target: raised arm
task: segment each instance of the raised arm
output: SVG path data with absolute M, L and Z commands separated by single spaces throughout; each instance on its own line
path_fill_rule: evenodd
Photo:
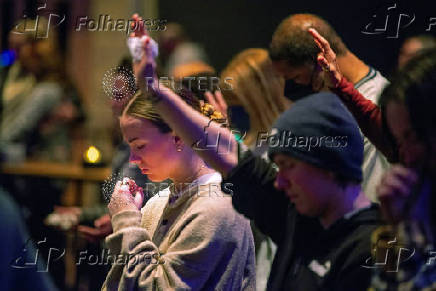
M 133 68 L 138 85 L 142 92 L 148 95 L 153 95 L 154 105 L 157 111 L 168 124 L 184 141 L 195 149 L 198 155 L 212 167 L 218 171 L 224 176 L 237 165 L 237 154 L 238 150 L 237 143 L 231 131 L 212 121 L 195 110 L 181 99 L 177 94 L 160 84 L 156 75 L 155 62 L 151 56 L 152 54 L 149 41 L 145 41 L 144 46 L 144 53 L 140 62 L 133 62 Z M 136 37 L 144 35 L 144 31 L 139 30 L 130 37 Z
M 315 42 L 320 50 L 320 52 L 317 57 L 317 61 L 323 70 L 325 75 L 326 82 L 331 91 L 338 95 L 357 121 L 363 133 L 379 151 L 383 153 L 390 162 L 395 162 L 397 158 L 396 150 L 389 138 L 389 134 L 383 124 L 383 118 L 381 109 L 371 101 L 365 98 L 340 72 L 339 67 L 336 61 L 336 55 L 325 38 L 320 35 L 316 30 L 311 28 L 307 31 L 313 36 Z

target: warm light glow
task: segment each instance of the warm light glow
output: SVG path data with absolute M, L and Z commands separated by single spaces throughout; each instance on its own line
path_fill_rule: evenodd
M 85 153 L 85 161 L 89 163 L 96 163 L 100 161 L 101 157 L 100 151 L 95 147 L 94 146 L 90 146 Z

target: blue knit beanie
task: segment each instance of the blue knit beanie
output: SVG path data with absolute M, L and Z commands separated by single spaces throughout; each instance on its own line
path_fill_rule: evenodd
M 343 175 L 345 177 L 358 181 L 362 181 L 363 140 L 355 120 L 336 95 L 326 92 L 321 92 L 301 99 L 296 102 L 278 118 L 271 132 L 266 136 L 259 135 L 257 143 L 268 142 L 268 153 L 271 161 L 276 153 L 287 154 L 297 159 L 326 170 Z

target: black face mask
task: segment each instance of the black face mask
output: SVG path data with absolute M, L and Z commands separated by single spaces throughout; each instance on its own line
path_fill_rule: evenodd
M 312 87 L 312 84 L 307 85 L 303 85 L 296 83 L 291 79 L 285 81 L 284 96 L 291 100 L 292 101 L 296 101 L 302 98 L 315 93 L 315 92 Z
M 310 79 L 310 83 L 307 85 L 302 85 L 295 82 L 294 80 L 290 79 L 285 81 L 284 96 L 291 100 L 292 101 L 296 101 L 302 98 L 312 94 L 317 93 L 313 89 L 312 85 L 315 72 L 316 72 L 317 64 L 315 63 L 313 67 L 312 74 Z

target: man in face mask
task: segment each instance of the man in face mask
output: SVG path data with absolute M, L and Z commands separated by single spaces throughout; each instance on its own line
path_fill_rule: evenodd
M 302 81 L 299 81 L 304 83 L 299 83 L 292 78 L 286 79 L 285 81 L 284 96 L 293 101 L 296 101 L 304 97 L 315 93 L 322 90 L 324 88 L 318 88 L 314 89 L 313 85 L 316 80 L 322 80 L 320 74 L 319 68 L 317 64 L 311 64 L 309 63 L 304 65 L 300 68 L 301 72 L 298 78 L 306 78 Z M 280 63 L 274 62 L 274 68 L 280 72 Z M 288 71 L 292 70 L 292 66 L 289 66 Z M 324 82 L 317 82 L 321 84 Z M 284 72 L 286 73 L 286 68 Z
M 364 96 L 376 104 L 381 93 L 388 82 L 378 71 L 366 64 L 349 50 L 335 31 L 324 19 L 312 14 L 294 14 L 283 20 L 274 33 L 270 46 L 270 54 L 275 70 L 286 79 L 284 95 L 294 101 L 316 92 L 328 90 L 324 83 L 323 71 L 317 64 L 316 60 L 319 50 L 311 35 L 306 31 L 310 28 L 314 28 L 328 40 L 337 57 L 337 63 L 342 73 L 355 87 Z M 371 200 L 375 200 L 375 188 L 384 172 L 389 166 L 386 160 L 365 137 L 365 145 L 363 169 L 363 181 L 362 186 L 364 191 Z

